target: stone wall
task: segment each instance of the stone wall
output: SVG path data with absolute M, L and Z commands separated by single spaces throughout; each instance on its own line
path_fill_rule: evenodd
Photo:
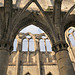
M 36 51 L 34 52 L 29 52 L 29 62 L 27 62 L 27 56 L 28 58 L 27 52 L 21 52 L 21 55 L 20 58 L 21 56 L 20 61 L 20 75 L 24 75 L 28 72 L 32 75 L 38 75 L 38 71 L 37 60 L 38 62 L 37 57 L 37 52 Z M 57 64 L 55 56 L 56 55 L 51 52 L 46 53 L 44 52 L 40 52 L 40 62 L 41 66 L 40 64 L 41 70 L 42 75 L 45 75 L 49 73 L 50 71 L 53 75 L 57 74 L 55 75 L 59 75 Z M 16 73 L 16 65 L 17 59 L 16 61 L 17 57 L 17 52 L 15 51 L 14 53 L 13 51 L 9 59 L 9 63 L 8 70 L 7 74 L 10 75 L 16 75 L 15 71 Z
M 27 52 L 21 52 L 21 54 L 20 58 L 21 56 L 20 61 L 20 75 L 24 75 L 28 72 L 32 75 L 38 75 L 38 69 L 37 62 L 37 58 L 36 54 L 38 53 L 34 52 L 29 52 L 29 62 L 27 62 L 27 55 L 28 57 Z M 40 64 L 41 70 L 41 75 L 46 75 L 50 72 L 54 75 L 59 75 L 59 73 L 57 63 L 55 56 L 56 55 L 51 52 L 46 53 L 44 52 L 40 52 L 40 62 L 41 66 Z M 16 75 L 16 67 L 17 63 L 16 65 L 17 59 L 16 61 L 17 57 L 17 52 L 15 51 L 14 53 L 13 51 L 9 59 L 8 71 L 7 74 L 10 75 Z M 75 65 L 74 66 L 75 68 Z
M 46 47 L 46 39 L 48 39 L 48 37 L 44 34 L 46 33 L 40 34 L 35 34 L 35 35 L 30 33 L 26 33 L 26 34 L 21 33 L 19 34 L 18 34 L 16 38 L 17 40 L 17 46 L 16 51 L 12 51 L 11 56 L 10 54 L 9 61 L 7 75 L 27 75 L 25 74 L 30 73 L 32 75 L 47 75 L 50 71 L 52 74 L 53 75 L 59 75 L 59 72 L 56 59 L 55 52 L 51 51 L 51 52 L 48 51 Z M 72 50 L 71 48 L 69 45 L 68 50 L 69 54 L 75 70 L 75 55 L 74 53 L 75 47 L 72 47 Z M 23 43 L 22 43 L 25 38 L 28 40 L 28 44 L 27 51 L 22 51 L 22 47 Z M 32 39 L 34 40 L 34 44 L 35 50 L 33 51 L 29 51 L 29 40 Z M 40 43 L 39 39 L 43 39 L 44 40 L 45 50 L 46 51 L 40 51 L 40 50 L 39 46 L 40 47 L 39 43 Z M 25 36 L 29 36 L 28 35 L 32 37 L 28 38 Z M 42 38 L 43 35 L 45 38 Z

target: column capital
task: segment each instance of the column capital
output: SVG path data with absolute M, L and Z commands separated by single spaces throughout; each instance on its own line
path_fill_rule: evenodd
M 7 50 L 5 51 L 11 52 L 13 49 L 13 45 L 9 44 L 11 43 L 4 40 L 0 40 L 0 50 Z
M 64 41 L 59 41 L 55 43 L 54 43 L 52 47 L 52 50 L 56 52 L 63 51 L 63 50 L 67 50 L 68 52 L 67 48 L 68 46 L 66 42 Z

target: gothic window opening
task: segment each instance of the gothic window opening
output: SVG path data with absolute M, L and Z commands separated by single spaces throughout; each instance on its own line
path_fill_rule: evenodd
M 70 57 L 73 62 L 74 58 L 74 53 L 75 41 L 75 28 L 74 27 L 70 27 L 66 30 L 65 35 L 65 39 L 68 45 L 68 49 Z
M 22 44 L 22 51 L 26 51 L 24 52 L 31 51 L 36 51 L 34 50 L 35 46 L 34 48 L 34 42 L 33 37 L 37 38 L 36 37 L 38 34 L 39 43 L 39 47 L 41 52 L 47 52 L 48 50 L 48 52 L 52 51 L 50 41 L 49 42 L 47 35 L 46 37 L 45 32 L 40 29 L 40 28 L 33 25 L 29 25 L 31 26 L 28 26 L 22 29 L 19 33 L 22 33 L 26 36 L 23 36 L 23 37 L 22 41 L 23 39 Z M 40 35 L 39 36 L 39 34 L 40 34 Z
M 75 41 L 72 35 L 70 33 L 69 38 L 73 47 L 75 46 Z
M 66 41 L 68 44 L 69 45 L 72 47 L 74 47 L 75 45 L 75 28 L 73 27 L 71 27 L 67 29 L 65 33 L 66 35 L 66 39 L 67 37 Z
M 24 75 L 32 75 L 28 72 L 28 73 Z
M 28 50 L 27 47 L 27 42 L 28 44 L 27 39 L 24 39 L 22 43 L 22 51 L 27 51 Z
M 40 50 L 41 52 L 45 52 L 45 48 L 44 41 L 42 38 L 40 41 Z
M 52 75 L 50 71 L 47 75 Z
M 68 32 L 69 34 L 69 38 L 71 43 L 74 48 L 75 44 L 75 29 L 74 28 L 70 28 Z
M 48 52 L 52 52 L 52 50 L 50 42 L 47 38 L 46 40 L 46 44 L 47 50 Z
M 26 27 L 21 30 L 20 33 L 25 33 L 26 34 L 25 37 L 27 37 L 23 40 L 22 45 L 22 51 L 35 51 L 34 48 L 34 41 L 32 37 L 32 35 L 37 34 L 41 34 L 45 32 L 43 31 L 38 27 L 34 25 L 30 25 Z M 41 48 L 44 48 L 40 50 L 45 51 L 44 40 L 42 40 L 41 42 L 42 44 L 40 45 L 44 47 Z M 42 36 L 42 38 L 46 38 L 46 36 Z M 30 34 L 27 34 L 28 33 Z
M 33 39 L 30 39 L 29 44 L 29 51 L 34 51 L 34 43 Z

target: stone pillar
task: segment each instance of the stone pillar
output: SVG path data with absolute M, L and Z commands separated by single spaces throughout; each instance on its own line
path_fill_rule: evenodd
M 20 75 L 20 62 L 21 58 L 20 55 L 21 57 L 22 45 L 22 39 L 19 38 L 17 41 L 18 43 L 17 42 L 17 47 L 16 60 L 16 75 Z
M 8 46 L 6 42 L 6 44 L 0 41 L 0 75 L 7 75 L 7 70 L 8 64 L 9 54 L 10 56 L 9 46 L 8 48 L 9 44 Z
M 4 14 L 5 18 L 6 30 L 7 30 L 9 25 L 11 25 L 12 19 L 12 0 L 4 0 Z M 11 30 L 10 29 L 10 31 L 11 31 Z
M 27 38 L 28 43 L 27 47 L 28 49 L 28 53 L 29 51 L 29 40 L 31 39 Z
M 36 52 L 36 50 L 40 51 L 40 48 L 39 39 L 34 38 L 33 41 L 34 39 L 34 48 Z
M 37 71 L 38 74 L 36 75 L 41 75 L 41 70 L 40 57 L 40 50 L 39 43 L 39 39 L 34 39 L 34 45 L 36 53 L 37 64 L 37 68 L 38 72 Z
M 31 39 L 27 38 L 28 42 L 28 46 L 27 57 L 27 63 L 31 62 L 30 61 L 30 57 L 29 48 L 29 40 Z
M 58 65 L 60 75 L 75 75 L 72 63 L 69 56 L 67 48 L 67 44 L 63 41 L 60 41 L 56 43 L 53 45 L 53 50 L 55 51 L 56 55 L 56 57 Z

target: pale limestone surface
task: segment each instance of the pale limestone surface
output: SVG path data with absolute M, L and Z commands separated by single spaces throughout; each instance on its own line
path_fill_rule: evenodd
M 10 75 L 17 75 L 16 71 L 17 73 L 19 70 L 19 75 L 24 75 L 29 72 L 31 75 L 39 75 L 39 69 L 41 73 L 41 75 L 46 75 L 50 72 L 54 75 L 59 75 L 59 72 L 57 64 L 56 56 L 59 58 L 62 57 L 61 58 L 63 57 L 63 54 L 66 58 L 67 52 L 66 55 L 63 51 L 60 55 L 62 56 L 59 57 L 59 55 L 56 55 L 55 57 L 55 53 L 53 51 L 51 52 L 45 52 L 47 51 L 43 52 L 40 51 L 39 56 L 38 53 L 36 50 L 37 48 L 39 52 L 39 49 L 37 47 L 38 43 L 35 48 L 35 51 L 32 52 L 28 50 L 26 53 L 24 50 L 23 52 L 21 47 L 21 51 L 20 53 L 19 51 L 20 57 L 18 55 L 18 51 L 14 51 L 12 52 L 10 58 L 9 56 L 9 61 L 7 74 Z M 26 34 L 22 33 L 19 33 L 16 38 L 18 43 L 17 42 L 17 50 L 19 50 L 20 49 L 19 45 L 20 46 L 23 44 L 21 43 L 18 45 L 19 42 L 23 41 L 20 39 L 25 39 L 25 37 L 29 35 L 29 36 L 33 37 L 28 40 L 33 39 L 34 39 L 36 38 L 33 38 L 37 36 L 39 40 L 40 38 L 41 40 L 42 36 L 45 36 L 45 39 L 49 38 L 43 33 L 44 34 L 38 34 L 24 33 Z M 73 60 L 75 60 L 72 50 L 71 51 L 70 47 L 68 47 L 69 54 L 72 62 L 74 62 L 73 65 L 74 69 L 75 68 L 75 64 L 74 66 L 75 61 Z M 61 68 L 62 67 L 64 59 L 63 59 L 61 63 L 59 60 L 58 64 L 59 63 L 60 66 L 61 64 Z M 41 64 L 39 66 L 41 67 L 39 68 L 38 69 L 38 64 Z M 72 47 L 74 51 L 75 47 Z M 17 65 L 21 67 L 15 68 L 18 66 Z M 19 62 L 21 63 L 19 65 L 18 64 Z M 37 58 L 40 57 L 40 59 Z M 43 39 L 44 41 L 44 38 Z M 35 40 L 34 41 L 35 43 Z M 40 60 L 40 63 L 39 62 Z
M 62 11 L 66 11 L 70 9 L 75 3 L 75 1 L 73 0 L 63 0 L 62 5 Z M 49 7 L 47 6 L 54 6 L 54 1 L 56 0 L 37 0 L 40 4 L 43 9 L 45 10 Z M 13 4 L 17 4 L 15 5 L 19 8 L 23 8 L 29 1 L 30 0 L 13 0 Z M 33 3 L 29 6 L 28 10 L 39 10 L 35 3 Z M 0 4 L 1 2 L 0 6 L 3 6 L 4 4 L 4 0 L 0 0 Z
M 16 4 L 15 5 L 15 1 L 13 5 L 12 0 L 4 0 L 4 3 L 3 0 L 0 0 L 0 34 L 0 75 L 6 75 L 7 73 L 7 67 L 9 68 L 8 65 L 9 64 L 9 66 L 16 66 L 15 69 L 15 75 L 19 75 L 23 70 L 19 68 L 22 66 L 28 65 L 27 66 L 33 65 L 32 63 L 34 62 L 36 66 L 37 63 L 37 69 L 38 75 L 46 74 L 44 73 L 44 68 L 41 66 L 50 65 L 48 66 L 54 65 L 55 61 L 53 57 L 51 61 L 51 56 L 54 54 L 49 55 L 49 58 L 48 56 L 45 56 L 49 54 L 47 54 L 46 43 L 45 45 L 45 49 L 46 49 L 45 53 L 40 53 L 39 39 L 41 39 L 41 35 L 38 35 L 36 36 L 29 33 L 26 34 L 21 34 L 18 38 L 17 48 L 17 52 L 12 54 L 11 53 L 13 49 L 13 42 L 16 36 L 20 31 L 21 30 L 26 27 L 32 24 L 42 29 L 48 37 L 46 38 L 49 39 L 51 43 L 52 49 L 55 53 L 56 58 L 57 62 L 55 65 L 57 64 L 58 66 L 58 70 L 55 71 L 59 71 L 59 75 L 75 75 L 75 69 L 74 71 L 75 63 L 73 60 L 75 60 L 75 53 L 71 45 L 73 45 L 68 37 L 68 35 L 66 38 L 68 42 L 66 44 L 65 37 L 67 35 L 64 35 L 66 30 L 70 27 L 72 26 L 75 27 L 75 1 L 73 0 L 55 0 L 54 7 L 51 4 L 49 7 L 50 1 L 48 5 L 47 2 L 47 0 L 29 0 L 29 1 L 26 5 L 22 3 L 24 3 L 24 1 L 26 1 L 25 3 L 27 2 L 26 0 L 17 0 Z M 29 34 L 33 37 L 30 38 L 27 38 L 28 42 L 28 52 L 26 54 L 22 54 L 22 42 L 24 38 L 25 40 L 25 35 L 29 35 Z M 35 49 L 34 53 L 30 53 L 29 48 L 29 39 L 30 39 L 33 38 L 35 46 L 34 45 Z M 74 58 L 72 56 L 72 60 L 70 59 L 69 54 L 70 51 L 72 51 L 71 53 Z M 8 63 L 8 61 L 9 55 L 7 54 L 11 54 L 10 58 L 14 60 L 10 60 L 9 58 L 9 62 L 12 62 L 13 63 Z M 22 62 L 26 62 L 24 63 L 22 63 L 21 59 L 23 58 L 24 56 L 26 59 L 26 60 Z M 32 4 L 33 2 L 37 5 L 38 9 L 36 8 L 34 4 Z M 69 46 L 71 50 L 69 51 L 67 50 L 68 46 Z M 75 36 L 73 35 L 72 35 L 74 40 L 75 40 Z M 43 39 L 44 41 L 45 44 L 45 39 Z M 11 69 L 8 69 L 8 70 L 9 71 Z M 24 8 L 24 5 L 26 6 Z M 35 55 L 36 57 L 36 58 L 34 57 Z M 23 68 L 24 70 L 26 69 L 24 68 Z M 21 1 L 21 6 L 20 4 Z M 24 55 L 23 57 L 21 56 Z M 37 60 L 36 62 L 34 61 Z M 34 9 L 33 7 L 34 5 Z M 29 9 L 30 7 L 30 11 Z M 62 8 L 62 12 L 61 10 Z M 44 60 L 41 60 L 42 59 Z M 35 70 L 35 67 L 34 68 Z

